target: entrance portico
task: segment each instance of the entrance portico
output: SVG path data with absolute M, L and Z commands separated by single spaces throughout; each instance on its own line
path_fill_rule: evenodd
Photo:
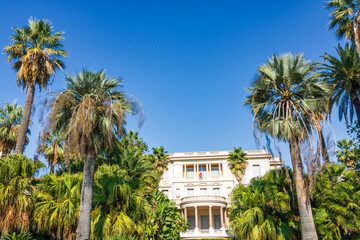
M 188 238 L 197 238 L 201 237 L 210 238 L 219 238 L 228 236 L 226 232 L 227 226 L 227 206 L 226 199 L 218 196 L 203 196 L 200 198 L 207 199 L 207 202 L 201 199 L 197 199 L 200 197 L 187 197 L 182 199 L 181 210 L 184 217 L 188 219 L 189 227 L 185 233 L 181 233 L 181 237 Z

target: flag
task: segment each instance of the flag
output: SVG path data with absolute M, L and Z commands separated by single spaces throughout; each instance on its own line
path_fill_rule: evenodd
M 200 169 L 199 178 L 202 179 L 203 165 L 201 165 Z

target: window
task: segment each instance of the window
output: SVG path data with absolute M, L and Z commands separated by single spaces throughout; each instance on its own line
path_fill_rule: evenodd
M 188 190 L 187 188 L 187 196 L 189 197 L 194 196 L 194 189 L 193 188 L 189 188 Z
M 200 188 L 200 195 L 207 195 L 207 188 Z
M 207 215 L 201 215 L 200 217 L 201 225 L 201 229 L 209 229 L 209 216 Z
M 261 176 L 260 171 L 260 166 L 258 165 L 253 165 L 253 177 L 260 177 Z
M 194 178 L 194 168 L 187 168 L 187 177 L 190 178 Z
M 221 220 L 220 215 L 214 215 L 214 228 L 216 229 L 220 229 L 221 227 Z
M 195 216 L 188 216 L 189 230 L 194 230 L 195 226 Z
M 168 196 L 168 190 L 162 190 L 163 194 L 167 196 Z
M 220 188 L 213 188 L 213 194 L 216 196 L 220 196 Z
M 212 177 L 218 177 L 219 175 L 219 168 L 217 167 L 212 167 L 211 169 L 212 173 Z

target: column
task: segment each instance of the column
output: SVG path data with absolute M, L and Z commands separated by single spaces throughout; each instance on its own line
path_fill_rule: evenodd
M 199 164 L 196 164 L 196 173 L 197 171 L 196 176 L 198 179 L 199 177 Z
M 218 172 L 219 170 L 218 174 L 220 178 L 221 175 L 221 166 L 219 162 L 218 164 Z
M 225 209 L 225 228 L 227 228 L 228 230 L 229 226 L 229 220 L 228 211 L 226 207 Z
M 196 178 L 196 165 L 194 163 L 194 178 Z M 194 190 L 195 192 L 195 189 Z
M 212 207 L 210 204 L 209 209 L 209 233 L 214 233 L 213 222 L 213 220 Z
M 225 208 L 221 207 L 220 206 L 220 211 L 221 225 L 221 230 L 225 229 L 224 228 L 224 215 L 223 217 L 224 213 L 224 210 L 223 209 Z
M 198 210 L 197 206 L 194 206 L 195 210 L 195 230 L 194 228 L 195 233 L 199 231 L 198 222 Z
M 210 169 L 210 177 L 212 177 L 212 174 L 211 163 L 209 163 Z
M 184 216 L 186 220 L 187 218 L 187 209 L 188 208 L 184 207 Z

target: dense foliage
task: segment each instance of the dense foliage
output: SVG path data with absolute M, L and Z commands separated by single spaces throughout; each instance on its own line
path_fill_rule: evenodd
M 141 239 L 145 237 L 156 239 L 177 239 L 180 232 L 186 229 L 186 222 L 177 210 L 175 203 L 171 201 L 161 192 L 157 188 L 161 175 L 154 159 L 159 158 L 159 148 L 154 149 L 152 154 L 146 154 L 147 144 L 135 133 L 129 130 L 111 151 L 105 152 L 98 157 L 99 163 L 96 168 L 94 183 L 94 196 L 92 214 L 92 239 Z M 0 159 L 0 227 L 1 233 L 31 232 L 47 239 L 75 239 L 79 214 L 83 161 L 78 160 L 67 163 L 60 163 L 60 167 L 56 172 L 45 175 L 39 179 L 34 179 L 35 170 L 44 165 L 36 163 L 20 155 L 10 155 Z M 3 235 L 9 239 L 22 239 L 18 235 L 11 236 Z M 162 167 L 166 168 L 168 163 L 161 163 Z M 80 166 L 76 167 L 71 166 L 72 162 Z M 73 169 L 71 172 L 66 169 Z
M 272 171 L 260 179 L 254 179 L 248 187 L 241 185 L 234 189 L 232 196 L 233 202 L 230 213 L 231 227 L 234 231 L 235 235 L 241 239 L 290 239 L 296 239 L 299 234 L 299 224 L 300 224 L 294 197 L 292 190 L 294 186 L 293 182 L 288 180 L 286 175 L 287 169 L 283 169 L 278 171 Z
M 154 211 L 152 213 L 146 226 L 146 239 L 160 240 L 161 239 L 177 239 L 179 236 L 179 232 L 184 232 L 188 226 L 185 224 L 185 220 L 177 210 L 175 203 L 169 200 L 167 196 L 157 189 L 156 188 L 150 199 L 150 203 Z
M 288 179 L 292 179 L 292 170 L 280 169 L 282 170 L 273 170 L 260 179 L 254 179 L 248 187 L 240 185 L 232 193 L 233 203 L 230 214 L 231 223 L 231 227 L 235 234 L 241 239 L 300 239 L 300 226 L 298 209 L 296 203 L 296 193 L 293 191 L 294 183 Z M 316 174 L 316 185 L 313 191 L 312 204 L 317 232 L 320 239 L 360 239 L 360 176 L 358 172 L 348 168 L 344 165 L 336 164 L 327 164 Z M 290 178 L 285 175 L 289 172 Z

